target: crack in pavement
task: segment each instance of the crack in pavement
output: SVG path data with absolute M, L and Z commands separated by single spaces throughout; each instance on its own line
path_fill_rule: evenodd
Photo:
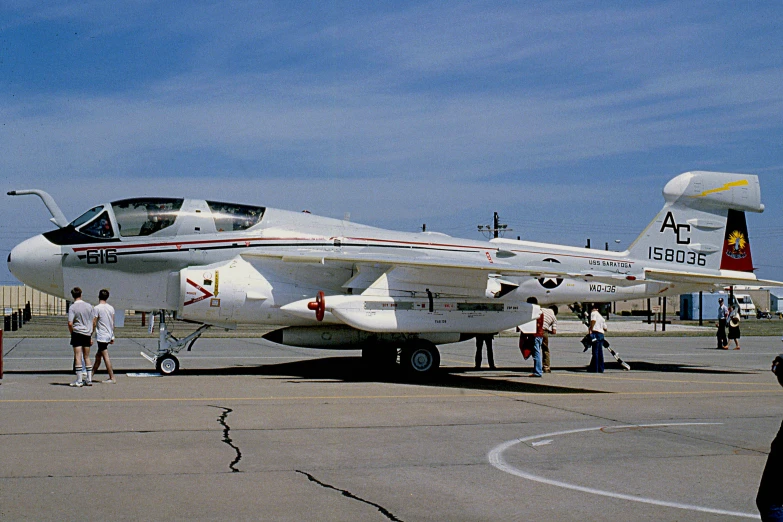
M 295 470 L 296 472 L 304 475 L 311 481 L 325 488 L 334 490 L 341 493 L 342 495 L 369 505 L 374 507 L 388 519 L 397 522 L 404 522 L 386 509 L 378 504 L 369 501 L 357 496 L 350 492 L 320 481 L 309 473 L 299 470 Z
M 241 460 L 242 454 L 239 448 L 233 444 L 233 442 L 230 436 L 230 428 L 226 422 L 227 417 L 229 413 L 233 412 L 233 409 L 218 406 L 210 405 L 212 407 L 224 410 L 223 412 L 217 420 L 223 427 L 223 442 L 232 448 L 233 448 L 236 453 L 236 457 L 229 465 L 230 470 L 233 472 L 240 472 L 240 470 L 236 468 L 236 464 Z
M 23 342 L 28 338 L 21 338 L 7 351 L 2 355 L 6 356 L 9 354 Z

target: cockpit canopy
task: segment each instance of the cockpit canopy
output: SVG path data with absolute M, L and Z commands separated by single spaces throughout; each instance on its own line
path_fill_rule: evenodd
M 112 207 L 118 226 L 120 234 L 124 237 L 147 236 L 172 226 L 175 222 L 184 200 L 180 199 L 156 198 L 144 198 L 142 199 L 130 199 L 113 202 Z
M 265 211 L 265 207 L 260 207 L 231 203 L 197 200 L 152 197 L 120 200 L 107 205 L 100 205 L 92 208 L 69 224 L 80 233 L 94 238 L 107 239 L 124 237 L 185 235 L 195 233 L 210 233 L 233 232 L 247 230 L 260 222 Z
M 207 204 L 213 216 L 217 232 L 234 231 L 245 230 L 257 224 L 261 219 L 265 210 L 263 207 L 257 207 L 228 203 L 206 201 Z

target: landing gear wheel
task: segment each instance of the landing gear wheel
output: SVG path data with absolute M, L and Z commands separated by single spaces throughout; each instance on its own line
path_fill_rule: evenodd
M 177 358 L 173 355 L 170 354 L 160 358 L 156 362 L 156 367 L 157 371 L 163 375 L 171 375 L 177 372 L 179 368 L 179 362 Z
M 430 378 L 437 372 L 440 362 L 440 357 L 439 352 L 435 344 L 428 341 L 418 341 L 418 342 L 404 346 L 400 356 L 400 362 L 406 375 L 411 378 L 417 380 L 422 380 Z

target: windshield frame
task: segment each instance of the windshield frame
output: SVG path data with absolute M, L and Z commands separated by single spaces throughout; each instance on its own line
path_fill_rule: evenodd
M 115 229 L 112 218 L 108 209 L 104 209 L 103 212 L 99 213 L 95 218 L 82 225 L 77 229 L 80 233 L 92 238 L 105 239 L 110 239 L 116 237 Z M 99 227 L 97 232 L 91 230 L 97 222 Z M 108 225 L 108 229 L 99 223 L 101 221 L 105 221 L 105 225 Z
M 77 229 L 86 223 L 91 221 L 103 211 L 106 205 L 102 204 L 91 208 L 69 223 L 69 225 Z

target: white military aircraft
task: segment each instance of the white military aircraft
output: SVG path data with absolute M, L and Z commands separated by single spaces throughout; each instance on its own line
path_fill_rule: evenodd
M 409 233 L 390 231 L 335 219 L 265 207 L 191 199 L 153 197 L 128 199 L 97 205 L 69 223 L 49 194 L 39 190 L 13 191 L 9 195 L 33 194 L 41 197 L 59 228 L 17 244 L 8 257 L 8 268 L 22 283 L 68 299 L 70 287 L 81 286 L 85 296 L 97 296 L 99 289 L 109 288 L 115 308 L 160 312 L 158 352 L 148 357 L 164 375 L 176 372 L 180 364 L 175 355 L 211 326 L 230 328 L 242 323 L 286 326 L 265 336 L 276 343 L 309 347 L 362 349 L 364 357 L 381 365 L 397 361 L 412 376 L 428 375 L 439 367 L 438 344 L 457 342 L 481 333 L 494 333 L 530 321 L 539 315 L 538 306 L 525 302 L 533 295 L 540 304 L 624 300 L 723 287 L 735 284 L 773 284 L 756 279 L 753 269 L 744 211 L 763 212 L 757 175 L 689 171 L 671 180 L 663 190 L 665 206 L 626 252 L 615 252 L 503 239 L 486 242 L 454 238 L 438 233 Z M 166 315 L 201 324 L 193 333 L 179 340 L 166 330 Z

